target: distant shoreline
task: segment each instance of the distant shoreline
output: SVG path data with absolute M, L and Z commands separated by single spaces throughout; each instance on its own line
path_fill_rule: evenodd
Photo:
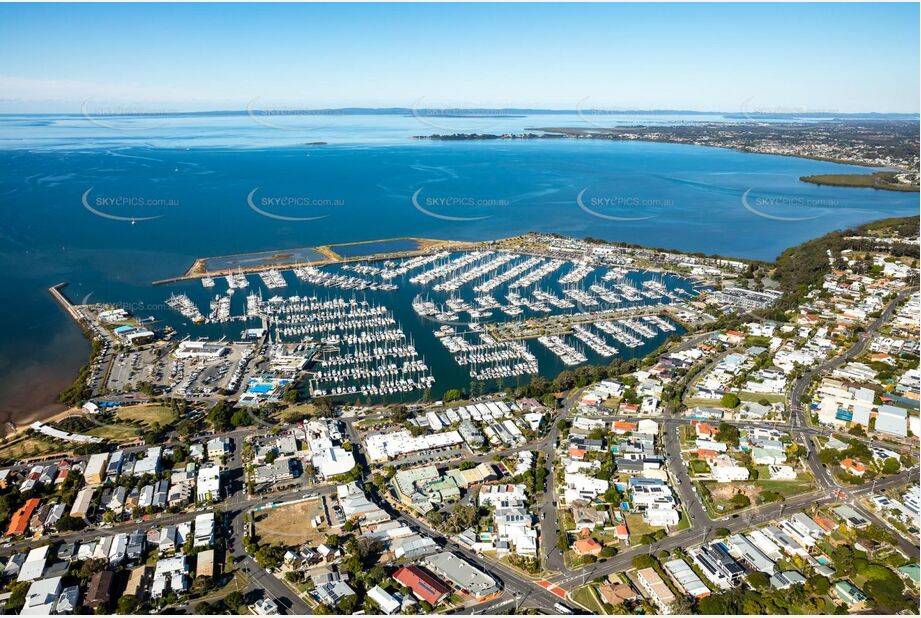
M 526 128 L 525 132 L 500 134 L 484 133 L 465 133 L 425 135 L 413 136 L 417 140 L 450 141 L 563 139 L 590 139 L 623 142 L 637 142 L 694 146 L 725 149 L 737 152 L 788 157 L 880 169 L 878 165 L 865 161 L 833 158 L 802 154 L 763 151 L 758 149 L 719 144 L 703 144 L 663 137 L 642 136 L 627 138 L 606 133 L 572 128 Z M 901 168 L 890 167 L 870 174 L 824 174 L 799 177 L 800 181 L 821 186 L 832 186 L 848 188 L 868 188 L 899 192 L 919 192 L 919 185 L 898 184 L 890 181 L 896 172 L 890 170 L 907 171 Z

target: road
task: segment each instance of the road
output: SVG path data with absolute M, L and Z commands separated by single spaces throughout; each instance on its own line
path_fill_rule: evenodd
M 698 544 L 711 540 L 717 527 L 736 532 L 816 504 L 844 502 L 854 505 L 872 489 L 881 490 L 907 483 L 918 470 L 907 470 L 867 485 L 840 489 L 816 457 L 816 448 L 810 443 L 807 458 L 819 485 L 819 490 L 712 520 L 693 491 L 688 472 L 681 455 L 679 428 L 692 422 L 670 408 L 655 421 L 660 422 L 668 469 L 691 524 L 688 529 L 673 533 L 657 543 L 632 547 L 609 559 L 574 569 L 567 568 L 556 545 L 558 523 L 554 473 L 559 435 L 558 422 L 569 418 L 583 392 L 578 388 L 564 400 L 546 435 L 539 440 L 508 449 L 470 456 L 469 461 L 486 461 L 498 454 L 509 455 L 522 450 L 536 451 L 542 455 L 549 484 L 537 504 L 545 570 L 551 574 L 541 584 L 502 564 L 461 547 L 426 523 L 402 512 L 392 512 L 394 518 L 425 534 L 490 574 L 503 585 L 502 594 L 484 603 L 473 604 L 456 613 L 477 614 L 507 611 L 510 605 L 548 609 L 565 597 L 566 592 L 591 579 L 629 569 L 634 556 Z M 285 583 L 259 566 L 243 549 L 244 518 L 247 513 L 275 502 L 279 503 L 303 498 L 305 491 L 327 494 L 335 493 L 335 485 L 304 486 L 251 496 L 246 494 L 240 440 L 253 431 L 238 430 L 221 434 L 237 438 L 237 446 L 228 463 L 228 497 L 218 507 L 224 512 L 228 533 L 228 548 L 239 568 L 251 580 L 247 590 L 263 590 L 287 614 L 309 614 L 311 608 Z M 831 370 L 863 352 L 873 335 L 908 293 L 903 293 L 889 304 L 867 330 L 868 335 L 857 342 L 843 354 L 812 369 L 794 383 L 790 397 L 793 420 L 789 426 L 767 423 L 741 422 L 736 425 L 775 427 L 807 441 L 826 432 L 808 425 L 800 402 L 814 375 Z M 198 511 L 191 510 L 184 513 L 159 515 L 140 523 L 128 522 L 109 528 L 53 536 L 51 540 L 74 539 L 86 540 L 117 533 L 178 524 L 193 519 Z M 356 458 L 365 472 L 369 469 L 352 419 L 343 419 L 356 452 Z M 22 541 L 0 550 L 2 555 L 48 542 L 44 541 Z M 690 348 L 712 334 L 701 333 L 672 347 L 672 351 Z M 917 547 L 900 536 L 898 545 L 910 555 L 917 555 Z M 885 524 L 871 513 L 866 513 L 871 521 Z M 547 588 L 558 586 L 555 594 Z
M 892 300 L 857 342 L 842 354 L 817 366 L 796 381 L 791 389 L 791 423 L 787 426 L 767 423 L 745 422 L 736 425 L 774 427 L 808 443 L 807 461 L 815 476 L 820 489 L 787 499 L 783 502 L 767 504 L 733 515 L 711 520 L 692 488 L 687 469 L 680 452 L 679 427 L 690 423 L 690 419 L 680 418 L 673 409 L 666 410 L 666 417 L 655 420 L 661 423 L 668 468 L 691 523 L 691 528 L 670 535 L 658 543 L 630 548 L 610 559 L 575 569 L 567 569 L 556 547 L 556 512 L 552 487 L 545 493 L 539 511 L 546 514 L 541 524 L 546 569 L 559 572 L 547 579 L 569 591 L 592 579 L 631 569 L 634 556 L 700 544 L 712 539 L 716 528 L 724 528 L 734 533 L 815 505 L 844 502 L 856 507 L 860 498 L 872 491 L 879 491 L 905 484 L 920 473 L 916 467 L 873 483 L 847 489 L 840 488 L 817 457 L 817 450 L 811 438 L 828 432 L 809 426 L 800 401 L 815 375 L 829 371 L 862 354 L 878 329 L 892 314 L 898 304 L 912 292 L 907 291 Z M 918 556 L 919 548 L 902 536 L 897 535 L 899 548 L 909 556 Z M 474 613 L 487 612 L 512 602 L 508 597 L 469 610 Z M 556 426 L 549 439 L 540 446 L 542 450 L 548 452 L 547 461 L 551 463 L 556 441 Z M 887 442 L 875 441 L 870 438 L 858 438 L 868 443 L 884 445 L 888 448 L 899 447 Z M 873 514 L 861 509 L 877 525 L 888 525 Z M 559 417 L 564 419 L 573 407 L 571 401 Z M 696 337 L 688 346 L 697 343 L 710 333 Z M 692 376 L 684 380 L 684 389 L 692 380 Z M 541 588 L 532 582 L 528 582 L 532 588 Z M 712 365 L 717 359 L 708 363 L 702 370 Z M 909 443 L 902 448 L 914 448 Z
M 563 555 L 557 546 L 558 525 L 555 468 L 555 459 L 559 437 L 559 425 L 560 421 L 566 420 L 582 396 L 583 389 L 577 389 L 564 400 L 559 414 L 551 420 L 551 425 L 548 433 L 538 450 L 544 457 L 544 466 L 546 471 L 547 487 L 543 493 L 542 499 L 538 508 L 541 529 L 540 544 L 544 552 L 544 567 L 550 571 L 561 571 L 564 567 Z

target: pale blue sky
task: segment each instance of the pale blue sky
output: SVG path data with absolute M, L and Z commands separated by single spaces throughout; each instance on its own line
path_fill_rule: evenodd
M 437 5 L 299 4 L 0 5 L 0 111 L 79 111 L 88 99 L 96 110 L 147 111 L 242 109 L 256 100 L 255 107 L 513 107 L 754 111 L 917 112 L 919 108 L 919 6 L 915 4 L 573 4 Z

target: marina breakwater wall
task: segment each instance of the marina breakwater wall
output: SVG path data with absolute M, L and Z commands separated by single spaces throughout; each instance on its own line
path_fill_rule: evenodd
M 48 291 L 57 302 L 71 317 L 75 321 L 82 327 L 84 321 L 84 317 L 61 291 L 61 290 L 68 285 L 65 281 L 48 288 Z
M 480 243 L 461 241 L 408 237 L 319 246 L 308 248 L 322 256 L 318 259 L 286 261 L 272 261 L 254 265 L 214 269 L 206 268 L 209 260 L 233 258 L 241 259 L 270 252 L 246 253 L 196 259 L 183 275 L 153 281 L 151 285 L 166 285 L 184 281 L 200 279 L 205 276 L 220 277 L 239 273 L 252 274 L 274 269 L 286 270 L 306 266 L 319 266 L 368 261 L 381 261 L 414 257 L 436 251 L 449 251 L 468 250 Z M 342 256 L 335 252 L 336 247 L 350 247 L 395 241 L 408 240 L 415 241 L 420 245 L 416 248 L 349 256 Z M 281 254 L 300 251 L 296 250 L 280 250 L 274 253 Z

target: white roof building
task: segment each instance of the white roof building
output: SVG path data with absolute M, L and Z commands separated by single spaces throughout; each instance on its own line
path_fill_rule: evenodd
M 141 476 L 145 474 L 157 475 L 160 471 L 160 464 L 163 447 L 157 446 L 148 448 L 145 458 L 137 460 L 132 471 L 133 476 Z
M 394 614 L 400 610 L 401 604 L 398 600 L 379 586 L 376 585 L 367 592 L 367 596 L 374 601 L 384 614 Z
M 214 542 L 215 516 L 213 512 L 208 512 L 197 515 L 195 519 L 194 530 L 194 547 L 208 547 Z
M 34 581 L 26 592 L 25 603 L 19 615 L 50 615 L 54 613 L 57 603 L 62 591 L 61 581 L 62 577 L 56 577 Z
M 174 557 L 158 560 L 156 564 L 151 591 L 152 598 L 158 598 L 171 591 L 182 592 L 186 590 L 188 585 L 187 581 L 188 567 L 185 555 L 178 555 Z
M 32 549 L 28 554 L 25 561 L 21 567 L 17 578 L 17 582 L 33 581 L 39 579 L 44 571 L 48 555 L 50 549 L 50 545 L 46 545 L 41 547 Z
M 907 410 L 889 405 L 881 405 L 878 409 L 875 426 L 875 431 L 899 437 L 907 437 Z
M 198 472 L 196 492 L 198 501 L 201 502 L 221 500 L 221 492 L 220 467 L 216 463 L 206 464 L 201 466 Z
M 371 462 L 378 463 L 389 461 L 405 454 L 455 446 L 463 443 L 463 439 L 457 431 L 453 431 L 417 436 L 412 436 L 409 431 L 403 430 L 397 432 L 372 434 L 365 439 L 365 448 Z
M 582 473 L 572 473 L 566 472 L 564 479 L 565 487 L 564 494 L 564 498 L 568 505 L 578 500 L 589 501 L 606 492 L 609 488 L 609 482 L 604 479 L 598 479 Z
M 316 453 L 312 459 L 312 463 L 320 475 L 325 479 L 350 472 L 355 466 L 355 460 L 352 452 L 339 447 L 331 447 Z
M 664 563 L 663 566 L 668 574 L 687 595 L 697 598 L 702 598 L 710 594 L 710 590 L 696 574 L 688 564 L 683 559 L 676 559 Z
M 479 506 L 498 506 L 503 503 L 518 502 L 522 502 L 526 499 L 525 486 L 522 484 L 502 484 L 500 485 L 487 485 L 480 488 L 478 496 L 478 502 Z
M 710 462 L 712 477 L 718 482 L 743 481 L 749 479 L 749 471 L 746 467 L 737 465 L 728 455 L 724 454 L 714 458 Z

